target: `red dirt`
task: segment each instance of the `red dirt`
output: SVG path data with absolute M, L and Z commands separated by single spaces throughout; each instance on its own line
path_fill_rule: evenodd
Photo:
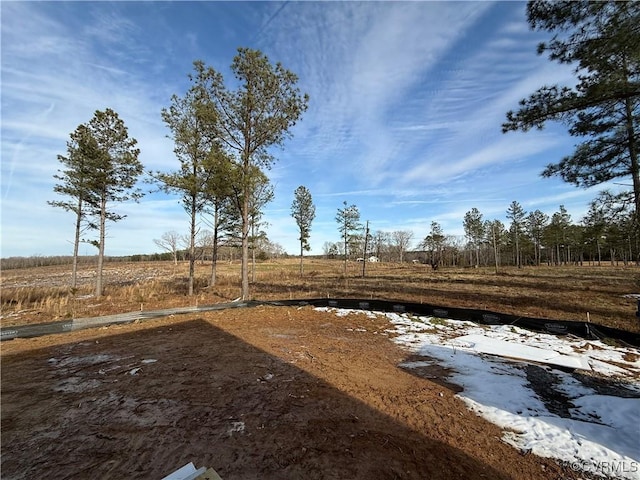
M 570 479 L 577 475 L 553 461 L 521 453 L 501 441 L 502 430 L 471 413 L 455 395 L 457 388 L 440 379 L 419 378 L 397 367 L 410 354 L 391 342 L 383 331 L 389 327 L 386 319 L 352 315 L 340 317 L 306 308 L 259 307 L 143 322 L 2 343 L 2 479 L 161 478 L 188 462 L 214 468 L 225 480 L 246 479 L 334 478 L 339 479 Z

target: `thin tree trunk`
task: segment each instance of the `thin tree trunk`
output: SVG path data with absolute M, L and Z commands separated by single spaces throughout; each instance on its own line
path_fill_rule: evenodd
M 495 272 L 497 275 L 499 270 L 498 253 L 497 244 L 495 232 L 495 229 L 492 224 L 492 236 L 494 252 L 495 268 Z
M 347 271 L 347 238 L 346 223 L 344 226 L 345 230 L 344 243 L 344 273 L 346 277 Z
M 365 239 L 364 244 L 363 261 L 362 274 L 362 278 L 365 278 L 366 271 L 367 255 L 368 244 L 369 230 L 369 221 L 367 221 L 365 231 Z M 402 249 L 401 251 L 401 264 L 402 262 Z
M 219 216 L 218 207 L 217 204 L 214 208 L 214 215 L 213 236 L 212 257 L 212 261 L 211 280 L 210 285 L 213 286 L 216 284 L 216 273 L 218 253 L 218 230 Z
M 97 298 L 103 295 L 103 272 L 104 252 L 106 221 L 106 199 L 103 193 L 101 201 L 99 235 L 99 242 L 98 249 L 99 247 L 98 259 L 95 294 Z
M 189 256 L 189 270 L 188 291 L 188 295 L 191 296 L 194 294 L 195 261 L 195 248 L 196 226 L 196 198 L 194 194 L 191 199 L 191 218 L 190 233 Z
M 78 256 L 80 239 L 82 214 L 82 198 L 80 198 L 78 202 L 78 206 L 75 230 L 74 247 L 73 251 L 72 270 L 72 278 L 71 287 L 74 291 L 77 287 L 77 278 Z
M 515 239 L 516 249 L 516 260 L 517 268 L 521 268 L 520 254 L 519 245 L 519 237 L 518 232 L 516 227 Z
M 300 265 L 299 269 L 300 273 L 300 276 L 303 277 L 303 250 L 304 250 L 303 246 L 303 242 L 301 239 L 300 246 Z
M 249 223 L 248 219 L 249 213 L 249 194 L 248 189 L 243 199 L 242 212 L 242 249 L 241 272 L 242 281 L 241 290 L 241 300 L 248 300 L 249 298 L 248 263 L 249 259 L 248 256 L 249 244 L 248 246 Z
M 633 123 L 633 113 L 631 101 L 632 101 L 630 97 L 625 100 L 626 119 L 627 141 L 631 166 L 635 205 L 635 216 L 636 226 L 640 226 L 640 167 L 638 159 L 638 154 Z
M 252 237 L 251 247 L 252 257 L 251 282 L 255 284 L 256 259 L 255 261 L 255 221 L 256 220 L 252 221 L 251 229 Z

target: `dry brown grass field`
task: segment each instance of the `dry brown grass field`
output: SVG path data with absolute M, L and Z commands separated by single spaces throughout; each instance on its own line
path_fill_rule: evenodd
M 362 263 L 349 262 L 346 274 L 341 260 L 304 259 L 304 276 L 299 275 L 299 259 L 285 259 L 257 263 L 251 287 L 251 299 L 264 300 L 318 298 L 356 298 L 410 301 L 448 307 L 474 308 L 525 316 L 565 320 L 586 320 L 630 331 L 640 331 L 640 321 L 635 315 L 637 301 L 624 295 L 640 293 L 640 269 L 636 266 L 549 266 L 517 268 L 503 266 L 497 275 L 493 268 L 464 269 L 460 268 L 444 268 L 434 271 L 428 264 L 366 263 L 366 276 L 362 278 Z M 188 263 L 156 262 L 131 263 L 107 263 L 104 272 L 106 285 L 105 296 L 98 298 L 92 296 L 95 271 L 91 266 L 82 266 L 79 272 L 79 286 L 73 293 L 70 288 L 71 266 L 41 267 L 3 271 L 0 285 L 2 301 L 2 326 L 48 322 L 57 320 L 172 307 L 221 303 L 236 299 L 240 293 L 239 263 L 218 263 L 216 285 L 210 286 L 211 263 L 197 263 L 195 294 L 191 297 L 187 296 Z

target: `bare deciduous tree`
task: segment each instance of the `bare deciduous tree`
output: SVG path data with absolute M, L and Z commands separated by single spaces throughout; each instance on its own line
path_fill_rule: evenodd
M 413 238 L 413 232 L 406 230 L 401 230 L 397 231 L 393 231 L 391 234 L 391 239 L 394 249 L 398 252 L 400 264 L 404 259 L 404 253 L 409 249 L 411 242 Z
M 178 245 L 180 241 L 180 234 L 175 231 L 168 231 L 163 234 L 160 239 L 155 239 L 153 240 L 156 245 L 164 250 L 169 252 L 173 255 L 174 265 L 177 265 L 177 259 Z

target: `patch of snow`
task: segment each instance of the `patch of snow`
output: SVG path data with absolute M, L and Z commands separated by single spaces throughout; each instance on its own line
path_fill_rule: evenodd
M 345 309 L 329 307 L 315 307 L 315 311 L 325 312 L 329 312 L 339 317 L 343 317 L 351 315 L 363 316 L 373 319 L 377 318 L 377 314 L 374 312 L 365 310 Z
M 94 294 L 84 294 L 86 295 L 81 295 L 74 297 L 75 299 L 80 300 L 84 300 L 94 298 Z
M 231 427 L 228 430 L 228 434 L 231 435 L 234 433 L 243 433 L 245 429 L 245 423 L 241 421 L 235 421 L 231 423 Z
M 531 346 L 518 342 L 493 338 L 483 335 L 474 334 L 458 337 L 452 342 L 463 347 L 476 352 L 542 363 L 563 367 L 587 370 L 591 369 L 588 362 L 583 356 L 575 354 L 563 354 L 554 349 L 549 349 Z
M 54 391 L 62 393 L 79 393 L 99 387 L 102 383 L 96 379 L 87 379 L 77 376 L 73 376 L 57 382 L 57 383 L 53 388 Z
M 505 430 L 503 440 L 517 448 L 544 457 L 557 459 L 573 470 L 624 479 L 640 479 L 640 350 L 629 347 L 617 347 L 568 335 L 560 336 L 530 331 L 514 326 L 488 326 L 454 320 L 378 312 L 392 323 L 393 328 L 385 330 L 395 342 L 426 359 L 400 364 L 406 368 L 424 367 L 436 363 L 454 372 L 447 380 L 464 388 L 457 396 L 473 411 Z M 544 397 L 548 391 L 564 400 L 565 411 L 560 414 L 551 412 Z M 536 368 L 544 375 L 543 391 L 536 393 L 527 369 Z M 574 366 L 585 372 L 580 378 L 547 365 L 561 359 L 563 366 Z M 351 311 L 327 308 L 322 310 L 341 316 L 348 315 Z M 517 358 L 538 366 L 534 367 L 504 357 Z M 603 387 L 592 385 L 588 378 L 598 380 Z
M 47 362 L 57 367 L 63 368 L 74 367 L 82 367 L 100 364 L 120 360 L 120 358 L 113 355 L 105 354 L 95 354 L 97 355 L 77 356 L 68 356 L 62 359 L 50 358 Z
M 367 332 L 367 330 L 366 329 L 361 327 L 353 328 L 345 327 L 345 330 L 353 332 Z

